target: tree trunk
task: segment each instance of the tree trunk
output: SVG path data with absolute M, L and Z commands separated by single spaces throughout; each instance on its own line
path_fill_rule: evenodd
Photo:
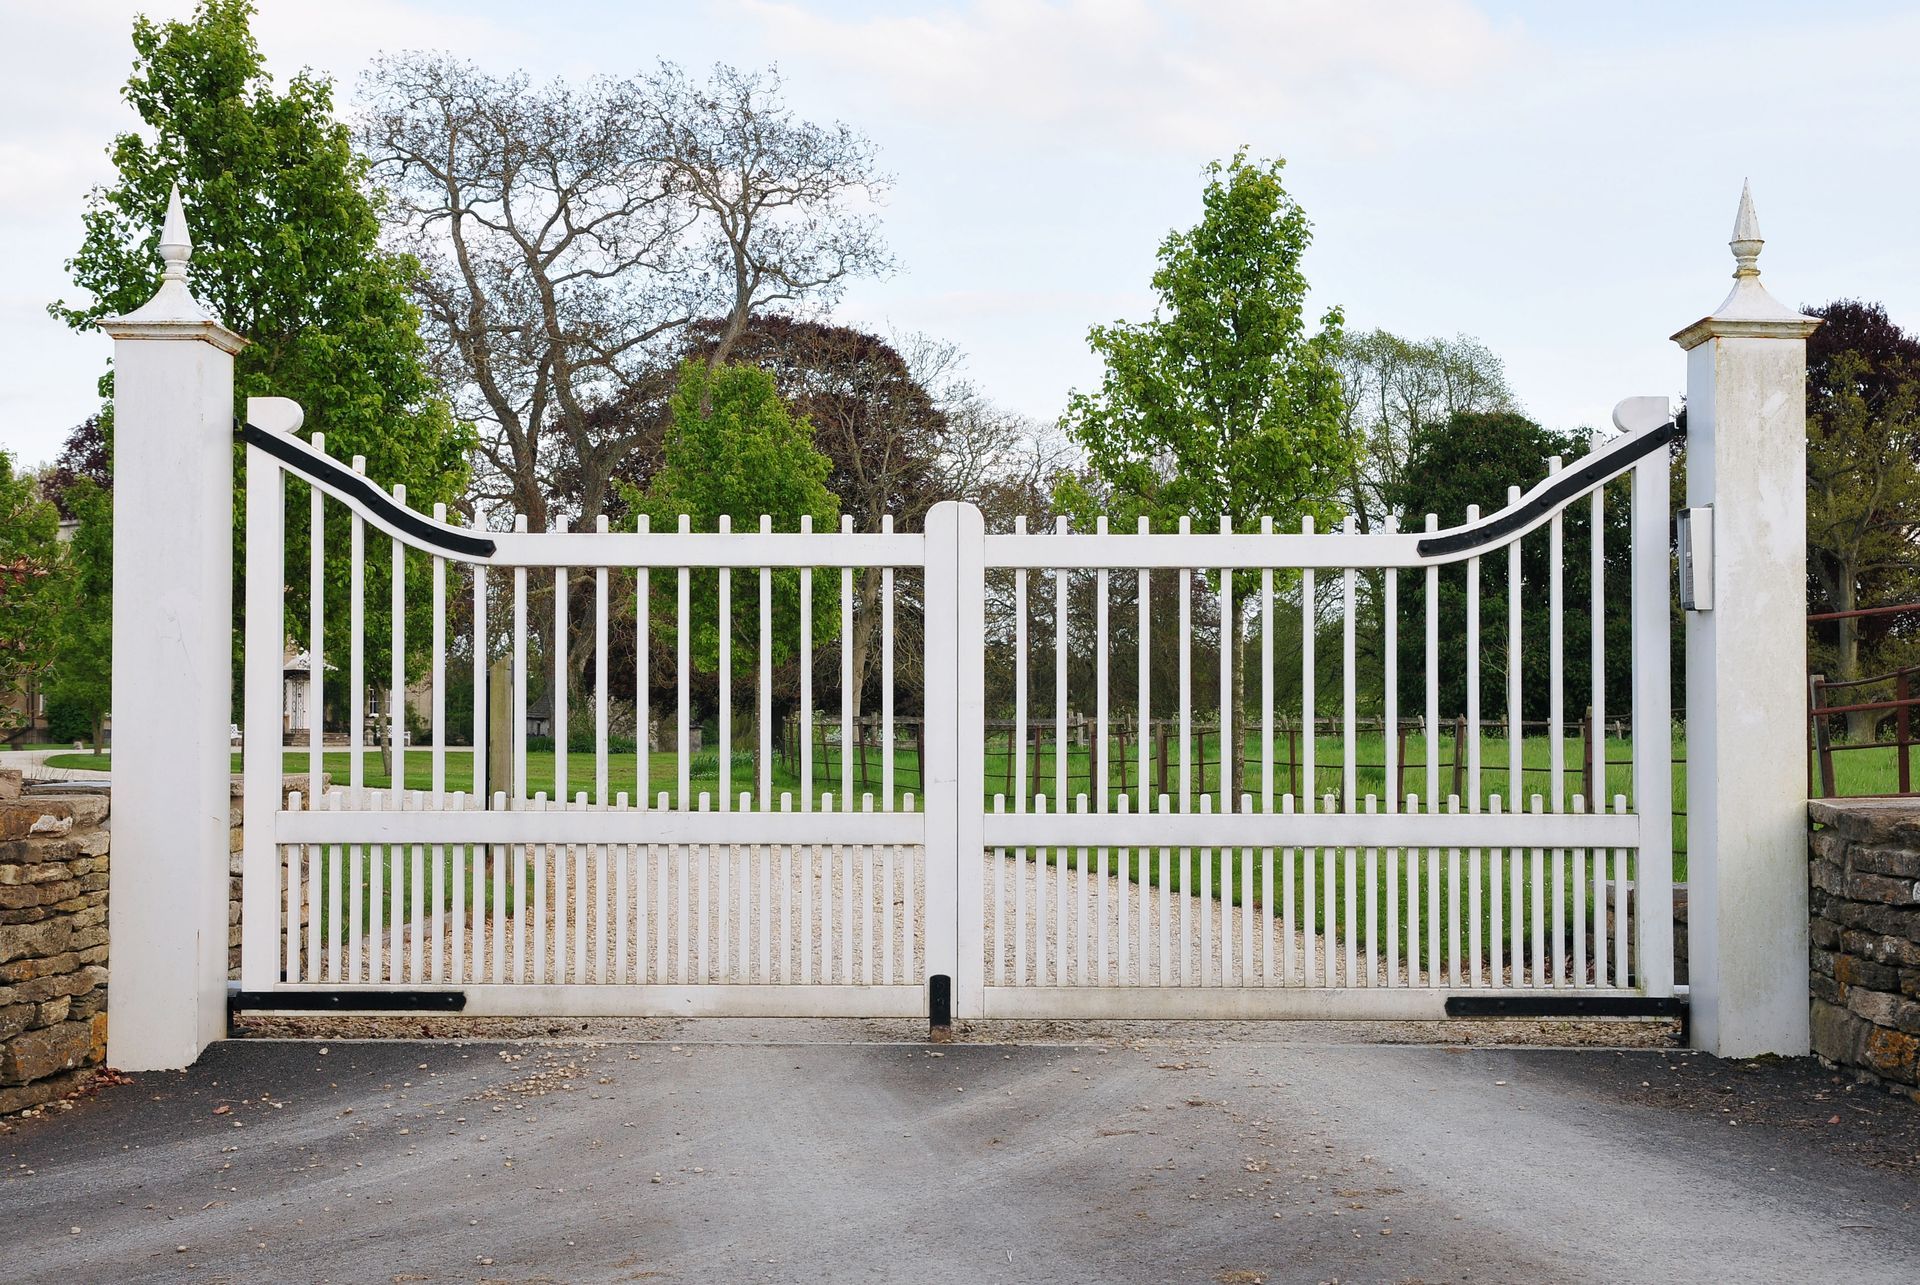
M 1850 681 L 1860 677 L 1860 649 L 1858 620 L 1851 618 L 1837 620 L 1837 646 L 1836 663 L 1839 681 Z M 1858 603 L 1857 582 L 1851 567 L 1842 564 L 1836 578 L 1835 591 L 1836 610 L 1855 611 Z M 1863 743 L 1872 741 L 1877 718 L 1874 711 L 1855 711 L 1846 715 L 1846 739 L 1852 743 Z M 1860 689 L 1848 689 L 1845 703 L 1852 704 L 1865 699 Z
M 853 677 L 852 706 L 856 724 L 862 715 L 864 690 L 871 663 L 874 637 L 878 631 L 877 601 L 880 587 L 881 569 L 870 567 L 861 571 L 855 617 L 850 636 L 852 641 L 852 669 Z M 847 628 L 846 622 L 842 622 L 843 631 Z
M 1231 692 L 1233 734 L 1231 747 L 1223 746 L 1223 773 L 1230 772 L 1230 790 L 1235 810 L 1239 805 L 1239 796 L 1246 791 L 1246 759 L 1245 748 L 1249 729 L 1244 720 L 1247 659 L 1252 635 L 1251 623 L 1236 601 L 1234 608 L 1233 632 L 1236 646 Z

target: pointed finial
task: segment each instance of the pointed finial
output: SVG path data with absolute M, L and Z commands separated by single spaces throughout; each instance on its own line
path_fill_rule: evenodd
M 1757 263 L 1763 244 L 1749 184 L 1745 180 L 1729 245 L 1736 260 L 1733 287 L 1715 311 L 1672 336 L 1683 349 L 1691 350 L 1710 339 L 1718 337 L 1756 337 L 1805 338 L 1820 322 L 1778 303 L 1762 284 Z
M 185 217 L 177 181 L 172 186 L 158 247 L 160 255 L 165 263 L 164 280 L 185 281 L 186 266 L 191 254 L 192 244 Z
M 1764 243 L 1759 230 L 1748 181 L 1743 180 L 1743 189 L 1730 242 L 1737 266 L 1734 275 L 1736 279 L 1758 277 L 1757 260 Z
M 193 295 L 187 281 L 187 265 L 193 248 L 177 183 L 172 186 L 157 248 L 165 266 L 159 287 L 148 302 L 124 316 L 103 319 L 100 324 L 115 339 L 149 339 L 198 338 L 229 354 L 239 352 L 249 341 L 222 325 Z

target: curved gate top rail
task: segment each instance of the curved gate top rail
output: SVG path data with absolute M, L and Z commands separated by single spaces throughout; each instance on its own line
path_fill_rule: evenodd
M 1431 517 L 1424 533 L 1400 532 L 1393 518 L 1384 532 L 1315 532 L 1310 517 L 1301 532 L 1275 532 L 1269 522 L 1258 532 L 1147 532 L 1102 534 L 1054 532 L 995 534 L 992 566 L 1042 568 L 1405 568 L 1447 564 L 1500 548 L 1538 529 L 1571 504 L 1678 438 L 1677 425 L 1670 421 L 1624 430 L 1563 471 L 1552 473 L 1496 511 L 1451 528 L 1438 528 Z M 678 531 L 500 532 L 460 527 L 409 508 L 370 479 L 329 456 L 317 434 L 315 444 L 248 423 L 240 426 L 241 441 L 344 504 L 373 527 L 421 552 L 458 561 L 506 567 L 790 567 L 844 565 L 912 565 L 922 560 L 919 534 L 854 532 L 847 518 L 839 532 L 775 532 L 691 532 L 684 516 Z M 724 537 L 754 534 L 753 543 Z

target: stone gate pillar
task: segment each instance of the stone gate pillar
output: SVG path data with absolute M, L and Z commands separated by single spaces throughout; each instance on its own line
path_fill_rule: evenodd
M 191 246 L 177 187 L 172 193 L 158 248 L 166 268 L 158 293 L 140 310 L 100 323 L 114 339 L 113 862 L 111 866 L 108 1061 L 127 1071 L 184 1068 L 225 1031 L 231 723 L 234 356 L 247 342 L 208 313 L 190 293 L 185 274 Z
M 1686 477 L 1691 545 L 1711 547 L 1710 566 L 1694 565 L 1698 610 L 1686 611 L 1689 954 L 1693 1044 L 1718 1055 L 1806 1054 L 1809 1038 L 1806 762 L 1803 746 L 1806 693 L 1806 536 L 1805 339 L 1819 323 L 1775 301 L 1761 284 L 1756 261 L 1763 245 L 1749 192 L 1743 191 L 1730 244 L 1736 261 L 1734 288 L 1716 311 L 1673 336 L 1688 355 Z

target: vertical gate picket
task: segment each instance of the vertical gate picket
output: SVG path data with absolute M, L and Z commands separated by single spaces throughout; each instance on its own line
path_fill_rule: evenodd
M 246 492 L 248 535 L 246 546 L 243 790 L 244 845 L 242 855 L 242 922 L 258 926 L 242 937 L 241 978 L 243 988 L 265 990 L 279 980 L 281 965 L 280 934 L 264 929 L 280 920 L 279 853 L 274 839 L 273 816 L 281 806 L 281 687 L 283 683 L 285 472 L 275 461 L 256 451 L 251 457 Z M 312 673 L 319 673 L 325 648 L 319 643 L 310 650 Z M 309 772 L 309 790 L 317 796 L 317 774 Z M 288 919 L 288 936 L 298 933 L 297 920 Z M 291 432 L 299 423 L 296 415 L 283 431 Z M 255 403 L 249 402 L 249 419 L 254 417 Z M 297 975 L 288 968 L 287 981 Z
M 1637 979 L 1647 995 L 1666 996 L 1673 994 L 1671 697 L 1669 647 L 1671 581 L 1668 538 L 1669 456 L 1665 448 L 1640 458 L 1631 473 L 1631 612 L 1635 653 L 1632 680 L 1632 761 L 1634 810 L 1644 819 L 1635 861 Z

